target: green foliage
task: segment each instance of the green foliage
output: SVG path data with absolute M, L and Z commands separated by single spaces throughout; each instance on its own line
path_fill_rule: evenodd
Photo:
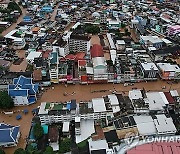
M 61 154 L 64 153 L 69 152 L 71 149 L 71 140 L 69 138 L 65 138 L 62 142 L 61 140 L 59 152 L 57 152 Z
M 15 150 L 14 154 L 26 154 L 26 151 L 24 149 L 20 148 L 19 148 Z
M 32 146 L 32 145 L 29 144 L 26 149 L 27 154 L 34 154 L 37 150 L 37 148 Z
M 38 123 L 37 122 L 34 126 L 33 131 L 33 133 L 36 139 L 38 139 L 42 137 L 43 135 L 43 130 L 42 126 Z
M 88 25 L 86 26 L 85 27 L 85 32 L 93 34 L 98 34 L 100 32 L 100 28 L 98 26 L 92 25 Z
M 4 109 L 8 109 L 13 107 L 14 105 L 13 99 L 10 97 L 6 91 L 0 91 L 0 108 Z
M 10 2 L 9 1 L 8 8 L 11 12 L 12 11 L 16 10 L 21 13 L 19 14 L 22 14 L 22 11 L 18 4 L 14 1 Z
M 0 8 L 0 12 L 3 13 L 8 13 L 9 15 L 10 11 L 11 10 Z
M 4 150 L 0 148 L 0 154 L 5 154 Z
M 49 147 L 46 147 L 46 150 L 42 153 L 45 154 L 54 154 L 53 148 L 51 146 L 47 146 Z
M 3 19 L 5 20 L 4 21 L 12 23 L 15 23 L 17 21 L 16 18 L 8 17 Z
M 113 61 L 111 60 L 106 60 L 107 65 L 112 66 L 113 66 Z
M 82 149 L 82 148 L 86 147 L 88 141 L 86 140 L 83 141 L 77 144 L 78 148 Z
M 125 28 L 126 26 L 123 22 L 121 25 L 121 28 Z
M 5 30 L 4 26 L 3 28 L 2 26 L 0 29 L 0 34 Z

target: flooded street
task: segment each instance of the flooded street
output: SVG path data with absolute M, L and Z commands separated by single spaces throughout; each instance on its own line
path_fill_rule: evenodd
M 145 88 L 145 90 L 155 91 L 167 91 L 171 89 L 175 89 L 179 91 L 177 92 L 180 93 L 180 84 L 169 84 L 168 85 L 166 81 L 156 81 L 152 82 L 148 82 L 136 83 L 132 86 L 130 86 L 124 87 L 123 84 L 100 84 L 82 85 L 76 84 L 78 85 L 70 85 L 66 86 L 62 84 L 58 84 L 54 85 L 54 89 L 51 87 L 46 88 L 46 89 L 42 96 L 40 100 L 37 101 L 37 103 L 30 106 L 18 107 L 14 107 L 12 111 L 16 111 L 20 110 L 20 112 L 14 113 L 12 116 L 6 115 L 2 113 L 0 115 L 0 122 L 3 122 L 14 125 L 20 125 L 21 132 L 21 136 L 20 141 L 18 144 L 18 148 L 19 147 L 25 148 L 26 143 L 24 139 L 28 136 L 31 124 L 31 122 L 33 115 L 31 111 L 35 108 L 39 106 L 41 102 L 61 102 L 70 101 L 71 99 L 75 99 L 78 101 L 76 102 L 83 101 L 87 101 L 93 99 L 91 98 L 101 97 L 110 94 L 115 90 L 119 93 L 124 93 L 122 94 L 128 95 L 128 91 L 135 87 L 138 88 Z M 12 154 L 13 152 L 17 147 L 13 147 L 11 148 L 5 148 L 5 152 L 8 154 Z M 16 115 L 19 115 L 17 114 L 22 114 L 22 119 L 20 120 L 16 120 Z M 21 111 L 25 109 L 29 109 L 29 113 L 26 115 Z M 105 92 L 92 92 L 96 90 L 96 91 L 101 90 L 108 90 Z M 166 89 L 162 90 L 162 86 L 166 86 Z M 69 95 L 65 96 L 64 97 L 64 93 L 65 92 Z

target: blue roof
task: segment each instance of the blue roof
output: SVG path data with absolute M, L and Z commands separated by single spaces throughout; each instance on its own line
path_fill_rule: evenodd
M 18 96 L 28 96 L 28 90 L 27 89 L 23 89 L 17 90 L 15 89 L 11 90 L 13 89 L 9 90 L 9 95 L 13 97 Z
M 10 128 L 14 127 L 13 126 L 2 123 L 0 123 L 0 129 Z
M 0 129 L 1 127 L 0 132 L 0 142 L 16 142 L 17 136 L 19 132 L 19 126 L 13 126 L 2 124 L 0 124 Z M 12 127 L 10 128 L 3 128 L 7 126 L 8 127 Z
M 28 98 L 29 105 L 30 104 L 31 104 L 35 102 L 36 100 L 35 96 L 32 96 Z
M 67 106 L 66 106 L 69 111 L 71 108 L 71 104 L 69 103 L 67 103 Z
M 76 109 L 76 100 L 71 100 L 71 109 Z
M 36 94 L 38 91 L 39 84 L 32 84 L 32 78 L 27 78 L 21 75 L 19 78 L 14 78 L 13 83 L 13 85 L 9 85 L 8 90 L 9 95 L 13 97 L 18 96 L 27 96 L 28 98 L 28 95 L 36 95 Z M 32 102 L 34 103 L 36 99 L 32 98 L 30 98 L 29 101 L 30 101 L 29 104 L 33 103 Z

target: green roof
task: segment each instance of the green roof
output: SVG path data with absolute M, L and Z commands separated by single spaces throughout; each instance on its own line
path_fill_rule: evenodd
M 45 109 L 49 109 L 50 107 L 50 103 L 46 103 Z
M 53 110 L 62 110 L 63 106 L 62 104 L 54 104 Z
M 48 125 L 42 125 L 44 133 L 44 134 L 48 134 Z

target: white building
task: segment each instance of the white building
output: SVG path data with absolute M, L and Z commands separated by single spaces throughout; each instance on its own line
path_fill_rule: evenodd
M 154 119 L 155 126 L 159 135 L 175 134 L 176 132 L 177 131 L 172 119 L 173 118 L 168 117 L 170 118 L 168 118 L 163 114 L 159 115 L 156 115 L 156 118 L 158 119 Z
M 72 34 L 74 35 L 71 34 L 69 42 L 69 50 L 75 52 L 82 52 L 89 53 L 90 47 L 90 40 L 91 38 L 87 36 L 76 35 Z

